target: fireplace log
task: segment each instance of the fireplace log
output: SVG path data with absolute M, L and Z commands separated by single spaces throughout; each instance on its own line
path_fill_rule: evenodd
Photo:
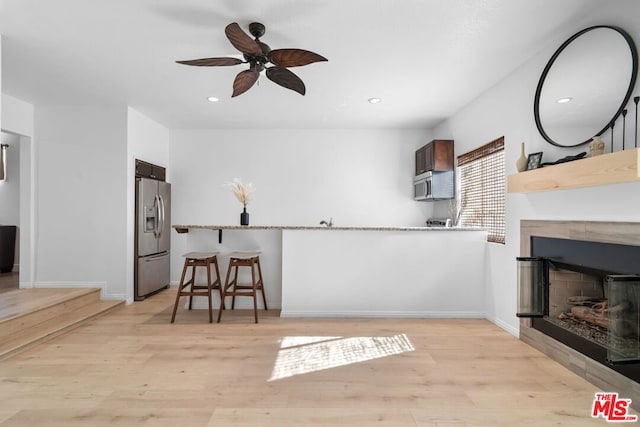
M 612 307 L 607 309 L 607 303 L 606 301 L 591 307 L 578 306 L 571 308 L 571 315 L 579 320 L 599 326 L 606 329 L 611 329 L 610 332 L 621 337 L 632 335 L 638 332 L 635 324 L 622 316 L 632 307 L 630 301 L 625 301 Z
M 581 306 L 571 307 L 571 314 L 575 317 L 579 319 L 599 326 L 604 328 L 608 328 L 608 320 L 606 316 L 603 311 L 598 310 L 588 307 Z
M 592 306 L 598 303 L 600 303 L 607 300 L 602 299 L 602 298 L 586 296 L 572 296 L 567 299 L 568 304 L 573 305 L 587 305 Z

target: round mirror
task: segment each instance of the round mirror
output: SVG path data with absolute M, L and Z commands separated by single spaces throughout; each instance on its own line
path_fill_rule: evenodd
M 553 145 L 564 147 L 576 147 L 590 142 L 591 138 L 605 132 L 622 112 L 630 97 L 636 81 L 638 61 L 636 48 L 631 38 L 624 30 L 610 26 L 594 26 L 578 32 L 561 45 L 548 62 L 538 83 L 534 103 L 534 114 L 537 127 L 543 138 Z

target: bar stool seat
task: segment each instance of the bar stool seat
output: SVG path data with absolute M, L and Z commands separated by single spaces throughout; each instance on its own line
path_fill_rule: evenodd
M 261 251 L 235 251 L 229 254 L 229 263 L 226 275 L 225 283 L 222 289 L 222 297 L 217 322 L 221 321 L 222 312 L 224 309 L 224 301 L 228 295 L 232 297 L 231 309 L 235 309 L 235 300 L 236 296 L 249 296 L 253 298 L 253 306 L 255 323 L 258 323 L 257 302 L 257 293 L 261 292 L 265 311 L 268 309 L 266 298 L 264 291 L 260 260 Z M 242 284 L 238 283 L 238 271 L 240 267 L 248 267 L 251 271 L 251 284 Z
M 181 277 L 170 323 L 174 323 L 180 297 L 185 296 L 189 296 L 189 304 L 188 309 L 192 310 L 192 301 L 194 296 L 202 296 L 207 297 L 209 313 L 209 322 L 212 323 L 213 316 L 212 299 L 212 291 L 218 288 L 222 300 L 222 289 L 218 264 L 217 259 L 219 252 L 214 251 L 210 252 L 190 252 L 183 255 L 185 259 Z M 207 278 L 206 284 L 196 284 L 196 267 L 204 267 L 206 272 Z M 191 267 L 191 276 L 189 280 L 185 281 L 187 270 Z M 213 265 L 216 277 L 212 280 L 211 266 Z

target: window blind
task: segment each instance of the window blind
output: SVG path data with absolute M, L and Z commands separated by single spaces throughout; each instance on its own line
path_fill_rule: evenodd
M 460 224 L 464 226 L 483 227 L 488 230 L 488 241 L 499 243 L 505 243 L 505 178 L 504 155 L 504 137 L 501 137 L 470 152 L 458 156 L 458 165 L 460 174 Z

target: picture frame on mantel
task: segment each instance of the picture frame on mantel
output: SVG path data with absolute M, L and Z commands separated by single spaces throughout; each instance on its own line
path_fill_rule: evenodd
M 528 155 L 527 161 L 527 165 L 526 170 L 531 170 L 536 169 L 541 167 L 543 152 L 535 152 L 537 153 L 532 153 Z

